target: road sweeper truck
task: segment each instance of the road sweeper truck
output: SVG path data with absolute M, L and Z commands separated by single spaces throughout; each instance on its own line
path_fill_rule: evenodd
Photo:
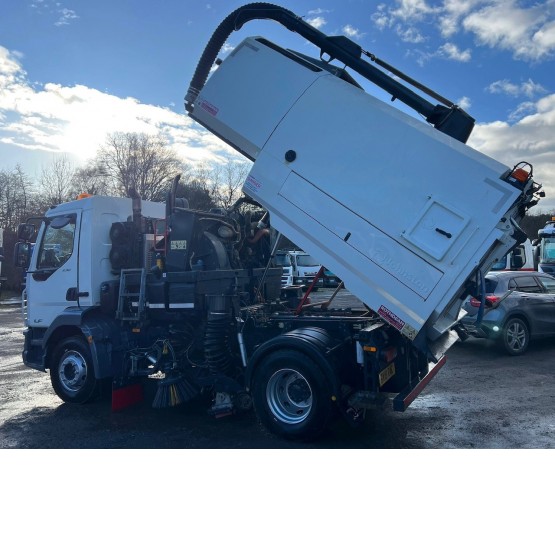
M 26 365 L 50 373 L 53 388 L 65 402 L 87 402 L 105 380 L 113 382 L 112 403 L 115 410 L 137 399 L 154 383 L 153 406 L 166 407 L 203 395 L 215 417 L 254 407 L 262 423 L 273 432 L 289 438 L 314 437 L 338 414 L 356 425 L 370 410 L 392 400 L 393 410 L 404 411 L 445 362 L 445 352 L 464 332 L 460 324 L 462 302 L 470 292 L 479 296 L 486 270 L 525 238 L 518 223 L 542 195 L 527 162 L 508 167 L 466 146 L 474 120 L 459 107 L 383 62 L 345 37 L 328 37 L 286 9 L 269 4 L 248 4 L 229 15 L 217 29 L 203 53 L 186 96 L 186 110 L 192 118 L 255 163 L 243 186 L 244 195 L 231 209 L 203 212 L 189 208 L 175 178 L 164 203 L 142 202 L 135 192 L 128 199 L 88 196 L 50 209 L 43 218 L 30 259 L 27 255 L 35 231 L 29 223 L 21 225 L 16 253 L 20 265 L 28 265 L 26 284 L 26 329 L 23 357 Z M 273 262 L 283 235 L 343 279 L 346 288 L 362 301 L 359 308 L 334 308 L 334 304 L 310 302 L 310 290 L 281 290 L 282 269 Z M 222 61 L 216 58 L 230 33 L 257 17 L 275 20 L 318 47 L 320 54 L 314 58 L 255 36 L 245 39 Z M 350 72 L 378 86 L 423 116 L 422 122 L 367 93 Z

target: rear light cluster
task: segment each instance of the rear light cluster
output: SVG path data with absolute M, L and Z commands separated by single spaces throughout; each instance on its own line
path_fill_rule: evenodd
M 491 294 L 490 295 L 486 295 L 485 300 L 485 306 L 491 306 L 498 302 L 499 301 L 501 297 Z M 480 300 L 473 297 L 470 301 L 470 304 L 472 307 L 479 308 L 481 304 Z

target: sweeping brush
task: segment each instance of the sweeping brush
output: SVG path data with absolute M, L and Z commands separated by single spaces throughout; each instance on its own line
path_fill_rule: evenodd
M 163 378 L 159 379 L 158 387 L 152 404 L 153 408 L 161 408 L 172 407 L 188 401 L 198 395 L 199 390 L 195 385 L 190 382 L 181 374 L 168 374 Z

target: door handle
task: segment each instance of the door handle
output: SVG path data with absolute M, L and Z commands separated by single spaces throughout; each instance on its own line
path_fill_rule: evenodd
M 67 290 L 66 295 L 66 301 L 77 301 L 79 297 L 80 298 L 87 297 L 89 296 L 89 292 L 79 292 L 77 288 L 76 287 L 72 287 Z

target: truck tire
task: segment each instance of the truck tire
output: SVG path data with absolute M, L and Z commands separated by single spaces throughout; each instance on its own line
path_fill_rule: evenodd
M 530 336 L 528 326 L 525 321 L 517 317 L 513 317 L 506 322 L 503 328 L 501 340 L 501 344 L 506 353 L 513 356 L 517 356 L 523 354 L 528 348 Z
M 271 352 L 260 361 L 254 375 L 253 392 L 253 402 L 256 414 L 263 425 L 273 433 L 289 439 L 313 439 L 325 431 L 334 413 L 331 390 L 318 366 L 308 356 L 291 349 L 282 349 Z
M 65 339 L 57 346 L 53 354 L 50 371 L 51 383 L 56 394 L 65 402 L 79 404 L 89 401 L 97 389 L 97 381 L 95 375 L 89 346 L 83 337 L 74 336 Z

